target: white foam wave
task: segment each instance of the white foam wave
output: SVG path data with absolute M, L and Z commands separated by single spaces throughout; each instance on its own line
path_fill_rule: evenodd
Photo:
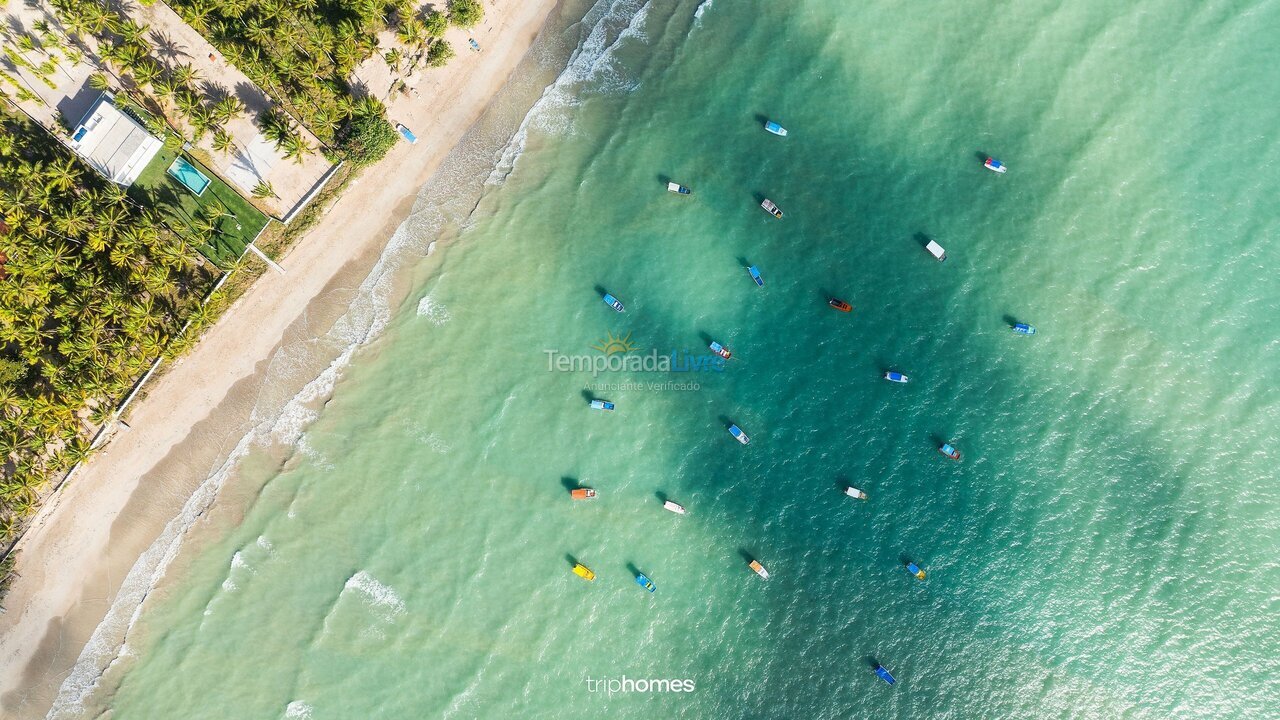
M 694 16 L 695 20 L 695 25 L 701 26 L 701 20 L 705 11 L 710 9 L 714 5 L 714 0 L 703 0 L 695 10 Z
M 284 716 L 285 720 L 309 720 L 312 718 L 314 709 L 311 705 L 301 701 L 291 701 L 286 707 Z
M 499 186 L 509 176 L 525 149 L 530 128 L 548 133 L 569 132 L 572 128 L 572 117 L 562 111 L 576 106 L 589 94 L 607 94 L 631 89 L 631 83 L 616 61 L 616 51 L 629 40 L 648 41 L 642 30 L 650 7 L 650 0 L 599 0 L 583 19 L 582 25 L 591 29 L 573 52 L 566 66 L 553 82 L 545 88 L 541 96 L 524 118 L 519 128 L 501 151 L 486 183 Z
M 264 536 L 260 536 L 256 539 L 255 544 L 269 554 L 274 553 L 274 545 Z
M 398 594 L 391 588 L 375 579 L 365 571 L 361 570 L 348 579 L 344 586 L 344 592 L 350 590 L 362 596 L 371 607 L 385 610 L 389 613 L 388 617 L 402 614 L 405 610 L 405 604 Z
M 436 301 L 430 294 L 420 299 L 417 309 L 418 316 L 427 318 L 436 326 L 442 325 L 449 321 L 451 317 L 446 307 Z

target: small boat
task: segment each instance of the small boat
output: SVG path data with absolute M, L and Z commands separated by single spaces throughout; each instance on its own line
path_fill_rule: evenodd
M 652 593 L 656 591 L 656 587 L 654 583 L 642 573 L 638 573 L 635 579 L 638 585 Z
M 604 302 L 618 312 L 625 312 L 625 307 L 618 299 L 610 294 L 606 293 L 603 298 Z
M 672 512 L 678 514 L 685 514 L 686 510 L 683 506 L 673 501 L 668 500 L 664 502 L 663 507 Z
M 1007 171 L 1007 167 L 1000 161 L 992 157 L 987 157 L 984 163 L 984 167 L 994 172 L 1002 174 Z
M 402 137 L 411 144 L 416 144 L 417 140 L 416 136 L 409 128 L 402 124 L 397 123 L 395 127 Z
M 478 52 L 482 51 L 477 41 L 473 38 L 468 38 L 468 44 L 471 50 Z
M 786 129 L 776 122 L 771 120 L 767 120 L 764 126 L 767 131 L 776 135 L 784 137 L 789 133 Z
M 760 206 L 776 218 L 780 219 L 783 217 L 783 213 L 770 199 L 764 199 Z
M 845 489 L 845 494 L 856 499 L 867 501 L 868 496 L 865 492 L 852 486 L 847 486 Z
M 746 434 L 735 424 L 731 424 L 728 429 L 729 433 L 743 445 L 747 445 L 751 442 Z
M 897 383 L 906 383 L 909 381 L 909 377 L 897 371 L 889 371 L 885 373 L 884 378 L 889 381 Z
M 596 399 L 590 401 L 590 408 L 598 410 L 611 411 L 615 410 L 615 404 L 611 402 Z
M 906 567 L 918 580 L 926 580 L 926 573 L 913 562 L 908 562 Z
M 892 675 L 881 665 L 877 664 L 875 670 L 875 674 L 887 683 L 891 685 L 895 684 L 896 681 Z
M 596 576 L 594 572 L 581 563 L 575 563 L 573 570 L 574 573 L 588 581 L 593 581 Z
M 937 242 L 930 240 L 925 246 L 927 251 L 931 254 L 939 261 L 945 261 L 946 257 L 945 250 Z
M 830 298 L 828 301 L 829 306 L 842 312 L 849 312 L 852 310 L 852 306 L 846 302 L 842 300 L 834 298 Z
M 1025 323 L 1017 323 L 1012 326 L 1013 331 L 1017 333 L 1027 335 L 1034 335 L 1036 331 L 1035 327 Z
M 674 182 L 668 182 L 667 188 L 670 192 L 685 195 L 691 194 L 691 189 Z
M 576 488 L 571 491 L 571 497 L 576 500 L 582 500 L 593 499 L 597 497 L 597 491 L 591 488 Z
M 960 452 L 949 443 L 945 443 L 939 447 L 939 452 L 954 460 L 959 460 L 961 456 Z
M 751 266 L 747 269 L 750 275 L 757 285 L 762 287 L 764 283 L 760 272 L 757 266 Z
M 749 568 L 762 578 L 767 580 L 769 577 L 769 573 L 759 561 L 753 559 L 749 563 Z
M 710 350 L 717 355 L 725 359 L 729 359 L 731 356 L 731 352 L 718 342 L 712 341 L 709 346 Z

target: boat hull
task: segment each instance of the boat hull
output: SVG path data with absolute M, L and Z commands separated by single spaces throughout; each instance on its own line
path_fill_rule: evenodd
M 787 137 L 788 131 L 779 124 L 773 121 L 767 121 L 764 126 L 767 131 L 778 136 Z
M 656 585 L 648 578 L 643 574 L 638 574 L 635 579 L 637 584 L 651 593 L 656 592 Z
M 749 437 L 735 424 L 730 426 L 729 431 L 731 435 L 739 442 L 744 445 L 748 445 L 750 441 Z
M 665 501 L 663 507 L 669 511 L 678 514 L 686 514 L 686 509 L 681 505 L 672 501 Z
M 884 378 L 890 382 L 901 383 L 907 383 L 910 379 L 901 373 L 893 371 L 890 371 L 885 374 Z
M 594 572 L 580 563 L 576 563 L 573 569 L 573 572 L 580 577 L 588 581 L 594 581 L 596 576 Z
M 832 298 L 827 301 L 829 306 L 839 311 L 848 313 L 852 311 L 852 306 L 847 302 L 834 298 Z
M 764 284 L 761 274 L 758 268 L 754 266 L 748 268 L 749 274 L 757 285 L 762 287 Z
M 749 564 L 750 569 L 762 578 L 767 580 L 770 577 L 768 572 L 759 561 L 751 560 Z
M 944 444 L 938 448 L 939 452 L 951 459 L 955 460 L 959 460 L 961 456 L 960 452 L 955 448 L 949 444 Z
M 985 168 L 997 173 L 1002 174 L 1006 172 L 1007 168 L 1002 162 L 989 156 L 984 163 Z
M 1015 333 L 1027 335 L 1033 335 L 1037 332 L 1034 327 L 1024 323 L 1019 323 L 1012 326 Z
M 859 489 L 848 485 L 845 490 L 845 494 L 856 499 L 867 501 L 868 497 L 866 493 Z
M 604 302 L 617 312 L 621 313 L 625 311 L 624 305 L 615 297 L 610 294 L 606 293 L 603 298 Z
M 588 488 L 576 488 L 571 491 L 571 497 L 576 500 L 585 500 L 594 499 L 597 497 L 597 493 L 594 489 Z
M 896 682 L 895 678 L 884 668 L 881 666 L 877 665 L 875 669 L 876 675 L 890 685 L 894 685 Z

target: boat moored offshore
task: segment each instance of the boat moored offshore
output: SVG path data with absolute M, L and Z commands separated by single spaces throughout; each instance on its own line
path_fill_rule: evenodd
M 656 591 L 656 586 L 647 576 L 642 573 L 637 573 L 636 578 L 635 579 L 638 585 L 652 593 Z
M 686 513 L 685 507 L 673 501 L 667 500 L 662 504 L 664 508 L 674 513 L 682 515 Z
M 908 562 L 906 566 L 909 572 L 919 580 L 926 580 L 926 574 L 915 562 Z
M 845 494 L 856 499 L 867 501 L 868 496 L 865 492 L 852 486 L 846 486 L 845 490 Z
M 905 383 L 909 382 L 909 377 L 897 371 L 889 371 L 885 373 L 884 378 L 889 381 L 897 383 Z
M 596 576 L 594 572 L 581 563 L 574 563 L 573 572 L 584 579 L 592 582 Z
M 1002 174 L 1007 171 L 1007 167 L 1000 161 L 992 157 L 987 157 L 984 163 L 984 167 L 994 172 Z
M 768 199 L 764 199 L 760 206 L 776 218 L 780 219 L 783 217 L 783 213 L 778 206 Z
M 603 299 L 604 302 L 616 311 L 620 313 L 625 312 L 625 308 L 621 301 L 609 293 L 605 293 Z
M 835 298 L 828 298 L 828 304 L 829 306 L 842 312 L 851 312 L 852 306 L 848 303 L 842 300 Z
M 786 129 L 776 122 L 771 120 L 767 120 L 764 126 L 767 131 L 776 135 L 784 137 L 789 133 Z
M 580 487 L 571 490 L 571 497 L 575 500 L 580 500 L 595 499 L 597 496 L 597 491 L 591 488 Z
M 961 456 L 960 451 L 948 443 L 944 443 L 938 448 L 939 452 L 954 460 L 960 460 Z
M 612 402 L 596 399 L 590 400 L 590 408 L 593 409 L 607 411 L 611 411 L 615 410 L 615 404 Z
M 752 559 L 749 563 L 749 568 L 762 578 L 767 580 L 769 577 L 769 573 L 759 561 Z
M 727 359 L 731 358 L 731 352 L 718 342 L 712 341 L 709 346 L 711 351 L 722 358 Z
M 749 274 L 757 285 L 762 287 L 764 283 L 760 270 L 755 266 L 750 266 L 748 269 Z
M 1036 331 L 1035 327 L 1025 323 L 1015 323 L 1012 327 L 1013 331 L 1019 334 L 1030 335 L 1036 334 Z
M 685 195 L 692 193 L 690 189 L 684 186 L 674 182 L 668 182 L 667 188 L 670 192 Z
M 744 445 L 748 445 L 750 441 L 749 437 L 735 424 L 731 424 L 728 429 L 729 433 L 739 442 Z
M 875 671 L 876 675 L 890 685 L 894 685 L 896 681 L 894 677 L 882 665 L 876 664 Z
M 929 240 L 924 248 L 939 261 L 945 261 L 946 257 L 945 249 L 935 241 Z

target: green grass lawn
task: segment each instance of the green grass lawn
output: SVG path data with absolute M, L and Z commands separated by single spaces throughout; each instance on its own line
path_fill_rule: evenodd
M 156 155 L 129 189 L 129 194 L 144 205 L 157 208 L 171 228 L 191 241 L 201 253 L 220 267 L 227 268 L 244 252 L 245 248 L 268 222 L 268 218 L 205 166 L 189 155 L 166 147 Z M 210 184 L 199 197 L 166 171 L 180 154 L 210 180 Z M 198 235 L 193 228 L 199 209 L 217 203 L 233 216 L 224 216 L 217 221 L 218 231 L 209 243 L 197 239 Z

